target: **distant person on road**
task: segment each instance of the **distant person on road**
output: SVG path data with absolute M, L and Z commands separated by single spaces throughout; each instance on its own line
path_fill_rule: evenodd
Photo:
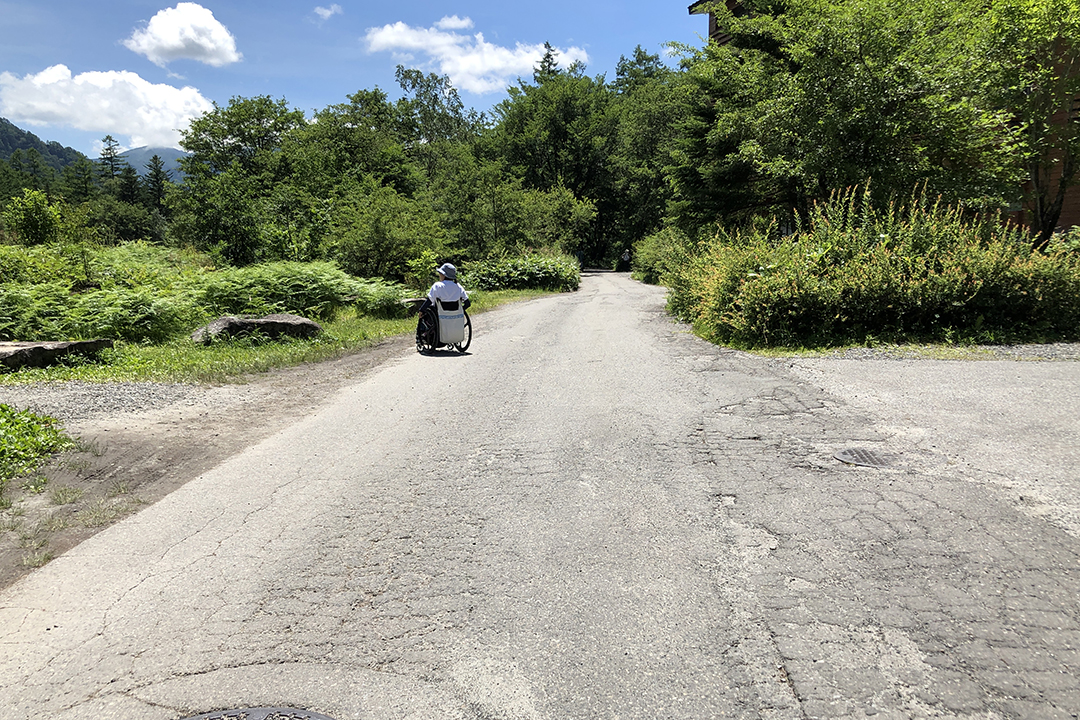
M 630 271 L 631 267 L 630 262 L 631 257 L 629 249 L 625 249 L 621 257 L 617 267 L 617 271 L 622 272 Z
M 453 264 L 445 263 L 434 271 L 440 277 L 432 286 L 419 311 L 417 334 L 424 334 L 434 331 L 434 326 L 427 327 L 432 319 L 436 298 L 444 303 L 460 301 L 463 308 L 468 308 L 471 304 L 467 292 L 456 280 L 457 270 Z

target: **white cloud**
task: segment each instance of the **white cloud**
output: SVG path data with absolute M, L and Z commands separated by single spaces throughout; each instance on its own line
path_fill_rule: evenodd
M 177 147 L 181 129 L 185 129 L 190 120 L 212 109 L 212 104 L 193 87 L 178 88 L 162 84 L 152 84 L 134 73 L 125 71 L 89 72 L 74 75 L 65 65 L 54 65 L 37 74 L 20 78 L 8 72 L 0 73 L 0 116 L 34 125 L 58 125 L 108 134 L 129 136 L 131 148 L 145 145 Z
M 439 21 L 435 23 L 435 27 L 443 30 L 466 29 L 473 27 L 473 21 L 469 18 L 460 18 L 456 15 L 452 16 L 445 16 Z
M 531 76 L 534 68 L 545 54 L 544 44 L 529 45 L 517 44 L 513 49 L 488 43 L 481 32 L 471 36 L 457 33 L 451 30 L 473 27 L 472 20 L 456 16 L 444 17 L 431 28 L 412 27 L 402 22 L 368 29 L 365 39 L 369 52 L 391 51 L 396 56 L 411 53 L 426 55 L 442 74 L 448 76 L 455 87 L 478 94 L 502 91 L 519 76 Z M 561 67 L 566 67 L 575 62 L 588 62 L 587 52 L 580 48 L 558 49 L 558 60 Z
M 337 4 L 333 4 L 328 8 L 318 6 L 313 10 L 320 18 L 324 22 L 336 14 L 342 14 L 343 10 L 341 6 Z
M 152 62 L 162 67 L 175 60 L 191 59 L 216 67 L 220 67 L 240 60 L 242 56 L 237 50 L 235 40 L 227 28 L 216 19 L 211 11 L 196 3 L 180 2 L 176 7 L 161 10 L 150 20 L 145 29 L 134 31 L 131 37 L 124 41 L 125 47 L 148 58 Z

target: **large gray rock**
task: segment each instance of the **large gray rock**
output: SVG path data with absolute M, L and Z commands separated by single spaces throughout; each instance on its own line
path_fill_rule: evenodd
M 113 347 L 113 341 L 109 339 L 94 339 L 96 340 L 44 342 L 0 342 L 0 365 L 10 370 L 15 370 L 25 367 L 46 367 L 55 363 L 62 358 L 72 354 L 89 356 L 97 353 L 104 349 Z
M 274 314 L 259 318 L 229 316 L 221 317 L 192 333 L 191 338 L 194 342 L 208 343 L 217 338 L 241 337 L 256 332 L 273 339 L 284 336 L 304 338 L 314 337 L 324 331 L 321 325 L 311 320 L 293 314 Z

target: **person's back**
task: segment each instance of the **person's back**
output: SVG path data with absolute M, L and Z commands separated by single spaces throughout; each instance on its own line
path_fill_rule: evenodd
M 433 284 L 419 311 L 418 325 L 417 330 L 418 348 L 422 337 L 429 343 L 434 344 L 439 339 L 435 336 L 436 328 L 436 323 L 434 315 L 436 299 L 443 304 L 460 302 L 462 309 L 469 307 L 470 301 L 467 293 L 462 286 L 456 282 L 456 267 L 449 263 L 445 263 L 435 271 L 439 276 L 439 280 Z
M 447 278 L 448 279 L 441 279 L 433 284 L 428 294 L 428 298 L 432 303 L 437 299 L 443 302 L 454 302 L 467 300 L 468 296 L 464 289 L 455 280 Z M 443 268 L 448 267 L 444 264 Z

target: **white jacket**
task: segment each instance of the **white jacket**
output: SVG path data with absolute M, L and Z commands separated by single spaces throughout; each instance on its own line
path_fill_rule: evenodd
M 460 301 L 468 299 L 468 294 L 464 289 L 454 281 L 446 280 L 442 280 L 434 283 L 429 292 L 428 297 L 433 303 L 437 299 L 446 302 Z

